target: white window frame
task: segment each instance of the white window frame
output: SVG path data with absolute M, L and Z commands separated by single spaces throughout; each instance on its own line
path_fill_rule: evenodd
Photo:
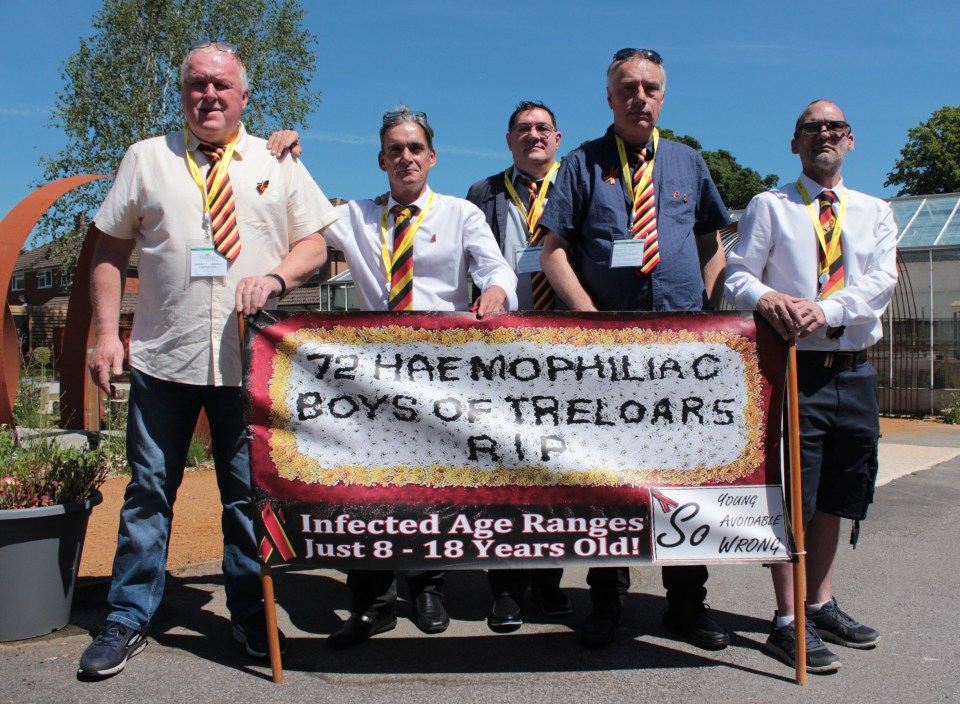
M 12 275 L 11 282 L 11 290 L 16 291 L 21 291 L 25 290 L 25 274 L 22 272 L 17 272 Z
M 38 289 L 47 289 L 53 287 L 53 269 L 45 269 L 36 272 L 37 284 Z

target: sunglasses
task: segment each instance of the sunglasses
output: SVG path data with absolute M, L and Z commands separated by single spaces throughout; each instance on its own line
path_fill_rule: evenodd
M 815 136 L 819 135 L 825 126 L 830 136 L 834 138 L 838 138 L 850 132 L 850 125 L 846 121 L 836 120 L 830 121 L 815 121 L 803 123 L 797 126 L 795 133 L 795 137 L 800 135 L 809 136 Z
M 426 122 L 427 120 L 427 114 L 424 112 L 416 112 L 404 110 L 402 111 L 395 111 L 385 111 L 383 114 L 383 124 L 385 125 L 404 117 L 411 118 L 414 120 L 420 119 Z
M 613 61 L 622 61 L 639 56 L 658 65 L 663 65 L 663 60 L 660 54 L 655 51 L 647 49 L 625 48 L 616 52 L 613 57 Z
M 188 53 L 198 49 L 209 47 L 212 47 L 220 51 L 240 57 L 240 49 L 235 45 L 224 41 L 214 40 L 201 40 L 192 43 L 188 49 Z

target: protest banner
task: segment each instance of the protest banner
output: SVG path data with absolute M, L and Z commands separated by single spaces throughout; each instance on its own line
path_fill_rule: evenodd
M 569 564 L 675 564 L 789 560 L 780 467 L 780 433 L 786 351 L 783 342 L 764 321 L 747 313 L 625 314 L 506 314 L 478 320 L 472 314 L 262 313 L 246 325 L 245 386 L 254 488 L 261 522 L 260 547 L 264 563 L 303 562 L 330 568 L 432 569 L 534 567 Z

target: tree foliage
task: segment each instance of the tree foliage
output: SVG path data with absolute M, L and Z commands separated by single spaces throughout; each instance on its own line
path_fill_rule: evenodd
M 931 118 L 908 131 L 908 140 L 893 168 L 888 174 L 884 186 L 896 185 L 901 186 L 897 196 L 960 192 L 960 106 L 945 106 L 933 112 Z
M 307 116 L 319 103 L 319 93 L 309 88 L 316 67 L 316 36 L 302 28 L 303 9 L 296 0 L 105 0 L 99 12 L 93 17 L 93 36 L 81 39 L 79 47 L 62 69 L 63 87 L 58 93 L 51 126 L 63 130 L 68 142 L 58 153 L 41 157 L 44 178 L 35 186 L 75 174 L 114 174 L 127 147 L 143 139 L 181 129 L 184 123 L 180 103 L 180 64 L 189 46 L 197 40 L 223 40 L 238 46 L 248 74 L 252 95 L 242 118 L 249 133 L 264 134 L 281 127 L 305 129 Z M 93 212 L 105 195 L 111 181 L 101 180 L 69 192 L 50 209 L 41 224 L 39 240 L 61 237 L 60 258 L 69 259 L 78 249 L 80 235 L 75 225 L 79 214 Z
M 660 128 L 661 136 L 687 145 L 701 153 L 726 207 L 730 209 L 743 209 L 754 195 L 774 187 L 778 184 L 779 178 L 775 173 L 763 177 L 752 169 L 740 165 L 732 154 L 725 150 L 711 151 L 703 150 L 699 141 L 687 135 L 677 135 L 668 128 Z

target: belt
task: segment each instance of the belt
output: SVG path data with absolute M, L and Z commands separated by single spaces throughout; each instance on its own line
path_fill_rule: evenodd
M 867 361 L 867 350 L 862 350 L 858 352 L 829 352 L 807 351 L 797 351 L 797 359 L 799 363 L 836 369 L 845 370 L 851 369 Z

